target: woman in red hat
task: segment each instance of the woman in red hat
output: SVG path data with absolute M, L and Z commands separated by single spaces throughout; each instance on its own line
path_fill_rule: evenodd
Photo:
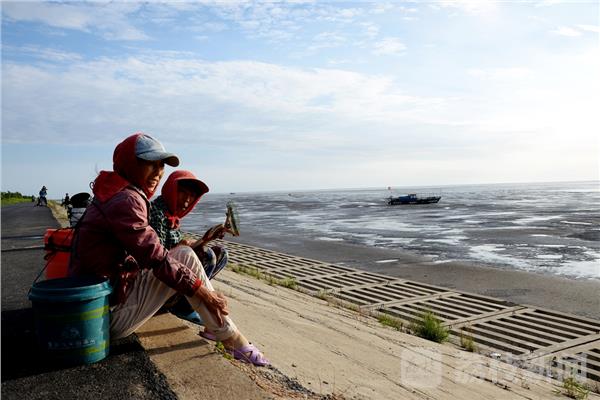
M 174 154 L 166 152 L 161 143 L 147 135 L 139 133 L 127 138 L 116 147 L 113 156 L 113 171 L 101 171 L 93 185 L 94 200 L 82 218 L 76 231 L 69 269 L 70 275 L 94 275 L 108 278 L 115 289 L 111 300 L 111 337 L 118 338 L 129 335 L 155 314 L 170 297 L 176 293 L 184 294 L 192 306 L 201 316 L 205 325 L 235 358 L 261 366 L 269 364 L 268 360 L 239 331 L 228 315 L 227 302 L 223 295 L 214 291 L 197 256 L 189 246 L 178 246 L 169 251 L 162 245 L 156 233 L 148 224 L 149 200 L 156 190 L 163 175 L 165 163 L 171 166 L 179 166 L 179 160 Z

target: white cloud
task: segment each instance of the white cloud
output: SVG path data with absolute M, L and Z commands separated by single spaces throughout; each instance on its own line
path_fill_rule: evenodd
M 3 14 L 16 21 L 37 21 L 55 27 L 82 30 L 86 30 L 92 22 L 90 14 L 86 12 L 86 9 L 79 6 L 66 4 L 62 5 L 47 3 L 21 2 L 7 2 L 2 5 Z
M 600 33 L 600 26 L 594 25 L 589 25 L 581 24 L 576 27 L 584 31 L 596 33 Z
M 471 69 L 467 73 L 483 81 L 475 94 L 443 98 L 407 93 L 395 79 L 389 76 L 363 74 L 339 69 L 303 69 L 250 61 L 208 62 L 173 53 L 122 59 L 76 60 L 65 70 L 44 64 L 26 66 L 9 62 L 3 64 L 3 142 L 105 142 L 133 131 L 168 132 L 170 138 L 192 144 L 207 142 L 239 147 L 283 150 L 288 149 L 335 150 L 342 156 L 350 153 L 355 157 L 384 155 L 393 147 L 408 157 L 426 149 L 442 156 L 443 149 L 454 148 L 487 154 L 501 147 L 521 145 L 536 153 L 540 135 L 544 135 L 545 152 L 557 156 L 556 149 L 590 147 L 586 142 L 599 129 L 592 106 L 599 101 L 600 87 L 585 80 L 600 63 L 597 55 L 555 57 L 542 62 L 539 70 L 520 67 Z
M 485 15 L 490 15 L 496 13 L 498 8 L 499 2 L 498 0 L 437 0 L 431 5 L 446 8 L 453 8 L 464 12 L 471 15 L 476 15 L 480 16 Z
M 82 56 L 77 53 L 65 51 L 53 48 L 46 48 L 38 46 L 24 46 L 20 47 L 8 46 L 4 45 L 3 48 L 4 55 L 11 55 L 17 54 L 21 56 L 26 55 L 26 56 L 53 62 L 74 62 L 82 60 Z
M 573 37 L 581 36 L 582 35 L 581 31 L 569 27 L 563 26 L 561 26 L 551 31 L 551 33 L 562 36 Z
M 26 21 L 39 22 L 55 28 L 68 29 L 90 32 L 97 30 L 108 40 L 144 40 L 148 38 L 145 33 L 132 26 L 127 19 L 127 15 L 137 11 L 141 5 L 133 2 L 111 3 L 110 7 L 106 4 L 98 2 L 92 3 L 71 3 L 14 1 L 2 3 L 2 14 L 14 21 Z
M 522 74 L 518 71 L 516 79 L 503 79 L 507 76 L 502 72 L 497 80 L 491 79 L 483 82 L 479 89 L 478 98 L 471 99 L 468 112 L 476 117 L 482 133 L 494 132 L 504 135 L 514 141 L 518 140 L 523 143 L 523 148 L 528 148 L 545 160 L 560 159 L 566 162 L 577 160 L 580 156 L 582 162 L 597 159 L 598 149 L 597 133 L 600 129 L 596 108 L 600 100 L 600 80 L 593 78 L 600 69 L 600 56 L 594 47 L 586 51 L 550 55 L 539 60 Z M 495 77 L 496 68 L 489 71 L 484 70 L 484 77 Z
M 372 7 L 370 11 L 373 14 L 381 14 L 389 12 L 393 10 L 396 6 L 395 4 L 387 2 L 382 2 L 381 1 L 373 3 Z
M 63 70 L 41 64 L 37 66 L 3 63 L 3 140 L 9 142 L 39 142 L 61 140 L 69 142 L 105 140 L 108 131 L 116 135 L 149 127 L 151 131 L 170 132 L 173 137 L 184 137 L 192 141 L 201 141 L 207 138 L 277 147 L 285 147 L 291 139 L 296 147 L 303 144 L 308 147 L 321 146 L 323 141 L 309 140 L 316 131 L 333 137 L 332 143 L 342 137 L 352 142 L 364 140 L 362 126 L 382 130 L 391 120 L 396 124 L 417 123 L 431 118 L 430 114 L 445 107 L 443 99 L 405 95 L 390 77 L 368 75 L 336 69 L 300 69 L 250 61 L 208 62 L 186 58 L 168 58 L 162 54 L 158 56 L 73 62 L 69 69 Z M 81 132 L 86 132 L 85 139 L 81 138 Z
M 361 26 L 365 28 L 365 34 L 367 37 L 372 38 L 376 37 L 379 33 L 380 29 L 381 28 L 372 22 L 365 22 L 360 24 Z
M 397 38 L 389 37 L 381 40 L 381 41 L 374 43 L 374 47 L 373 54 L 378 55 L 402 55 L 406 49 L 406 45 L 405 45 Z
M 547 7 L 562 4 L 568 3 L 571 0 L 541 0 L 543 1 L 539 1 L 534 5 L 537 7 Z
M 505 80 L 520 79 L 528 77 L 532 73 L 528 68 L 518 67 L 512 67 L 510 68 L 476 68 L 468 69 L 467 72 L 468 74 L 477 78 L 483 79 L 500 80 Z
M 313 43 L 307 47 L 307 54 L 311 54 L 321 49 L 338 47 L 347 43 L 346 37 L 342 34 L 338 32 L 322 32 L 313 37 Z
M 319 23 L 331 25 L 340 24 L 349 25 L 356 22 L 360 18 L 368 14 L 371 8 L 369 3 L 350 7 L 345 6 L 341 3 L 316 2 L 312 1 L 283 2 L 258 1 L 260 2 L 208 2 L 207 6 L 209 10 L 224 21 L 239 26 L 247 36 L 254 38 L 264 38 L 274 41 L 285 41 L 297 38 L 302 33 L 302 29 L 306 24 Z

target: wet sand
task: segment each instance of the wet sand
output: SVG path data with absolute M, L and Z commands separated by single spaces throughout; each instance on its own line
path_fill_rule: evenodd
M 239 238 L 226 237 L 229 240 L 307 258 L 349 266 L 367 271 L 380 273 L 396 277 L 494 297 L 525 305 L 530 305 L 583 316 L 600 320 L 600 279 L 577 280 L 548 275 L 475 265 L 464 262 L 452 262 L 435 264 L 425 258 L 402 251 L 362 246 L 336 241 L 313 240 L 291 235 L 269 235 L 246 230 Z

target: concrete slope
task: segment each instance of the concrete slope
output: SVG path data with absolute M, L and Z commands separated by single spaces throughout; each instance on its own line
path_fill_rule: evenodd
M 217 280 L 216 287 L 230 299 L 231 314 L 242 331 L 262 349 L 280 371 L 320 395 L 336 395 L 348 398 L 388 399 L 544 399 L 556 397 L 555 391 L 561 389 L 560 383 L 541 376 L 483 356 L 462 351 L 451 345 L 441 345 L 382 326 L 378 321 L 349 310 L 335 307 L 322 300 L 279 286 L 270 286 L 264 282 L 225 270 Z M 600 397 L 592 394 L 589 399 Z

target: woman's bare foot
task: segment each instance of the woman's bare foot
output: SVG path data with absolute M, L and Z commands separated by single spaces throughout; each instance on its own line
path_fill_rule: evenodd
M 229 350 L 238 349 L 246 346 L 250 344 L 249 343 L 248 341 L 240 332 L 236 332 L 234 335 L 227 339 L 222 341 L 223 344 L 225 348 Z
M 225 348 L 233 355 L 235 359 L 258 366 L 266 366 L 270 364 L 269 360 L 265 358 L 258 348 L 250 343 L 248 341 L 240 332 L 236 332 L 232 337 L 222 342 Z

